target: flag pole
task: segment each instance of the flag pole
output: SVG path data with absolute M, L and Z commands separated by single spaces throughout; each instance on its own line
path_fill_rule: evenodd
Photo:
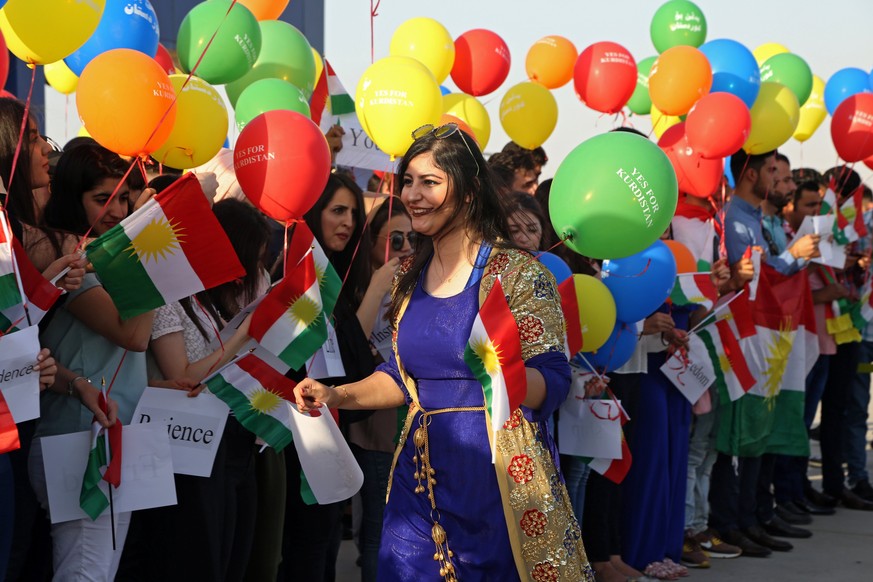
M 107 483 L 108 485 L 111 530 L 112 536 L 112 547 L 113 551 L 117 551 L 116 528 L 114 512 L 113 487 L 112 483 Z M 105 407 L 104 413 L 108 415 L 108 399 L 105 380 L 105 376 L 101 380 L 101 390 Z M 108 431 L 107 431 L 104 441 L 106 452 L 107 463 L 109 463 L 111 458 L 111 454 Z

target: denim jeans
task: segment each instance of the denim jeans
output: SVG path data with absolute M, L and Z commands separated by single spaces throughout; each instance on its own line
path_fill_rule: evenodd
M 821 400 L 827 380 L 830 360 L 832 356 L 828 355 L 820 355 L 807 376 L 806 381 L 805 406 L 804 420 L 808 429 L 812 426 L 818 406 Z
M 362 470 L 364 477 L 363 485 L 360 492 L 361 496 L 362 514 L 359 545 L 361 557 L 361 582 L 375 582 L 377 578 L 377 567 L 388 481 L 393 457 L 392 453 L 364 449 L 352 443 L 351 448 Z
M 577 521 L 581 524 L 583 519 L 586 485 L 589 477 L 590 469 L 589 465 L 583 461 L 581 457 L 570 455 L 561 455 L 560 460 L 561 470 L 564 477 L 567 490 Z
M 697 534 L 707 529 L 709 506 L 708 498 L 712 468 L 717 458 L 717 453 L 714 446 L 714 440 L 713 429 L 715 425 L 715 411 L 704 414 L 693 416 L 690 439 L 685 507 L 685 529 L 693 534 Z
M 868 473 L 866 469 L 867 421 L 870 398 L 870 373 L 855 373 L 850 383 L 845 411 L 844 428 L 844 454 L 848 469 L 848 486 L 852 487 L 860 481 L 868 480 Z M 873 361 L 873 341 L 862 341 L 859 347 L 859 355 L 858 362 L 864 364 Z

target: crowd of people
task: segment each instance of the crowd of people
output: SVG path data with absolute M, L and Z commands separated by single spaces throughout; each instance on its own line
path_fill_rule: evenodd
M 248 203 L 227 166 L 209 165 L 197 177 L 246 274 L 241 278 L 125 320 L 79 250 L 84 239 L 108 232 L 180 176 L 174 172 L 148 177 L 93 140 L 78 138 L 61 149 L 49 146 L 19 100 L 0 98 L 0 174 L 8 191 L 3 204 L 10 226 L 34 266 L 68 292 L 40 323 L 41 418 L 18 424 L 21 448 L 0 456 L 0 569 L 8 580 L 336 580 L 337 555 L 345 533 L 355 538 L 361 580 L 586 580 L 677 579 L 717 558 L 760 557 L 793 548 L 785 539 L 812 536 L 803 526 L 843 508 L 873 511 L 873 493 L 865 467 L 870 375 L 857 367 L 873 358 L 873 324 L 861 329 L 856 341 L 837 341 L 827 325 L 827 311 L 834 300 L 860 301 L 868 277 L 873 234 L 849 244 L 845 269 L 828 269 L 817 263 L 821 234 L 795 235 L 806 216 L 818 216 L 827 187 L 833 188 L 838 204 L 864 188 L 865 220 L 873 233 L 873 200 L 855 172 L 842 166 L 821 174 L 807 168 L 791 170 L 788 158 L 776 152 L 731 156 L 734 184 L 706 199 L 682 194 L 672 227 L 663 236 L 684 243 L 724 298 L 744 289 L 756 274 L 746 249 L 759 248 L 765 262 L 783 274 L 809 276 L 821 352 L 806 380 L 804 410 L 779 410 L 821 439 L 823 491 L 807 479 L 808 458 L 766 450 L 750 457 L 725 448 L 715 435 L 734 406 L 714 385 L 694 407 L 660 371 L 669 354 L 687 347 L 689 331 L 707 315 L 705 308 L 665 304 L 636 325 L 640 338 L 629 362 L 603 377 L 592 378 L 567 360 L 564 317 L 555 278 L 534 256 L 547 249 L 562 258 L 573 273 L 598 276 L 601 263 L 564 248 L 548 217 L 550 180 L 538 181 L 548 156 L 512 143 L 486 160 L 474 140 L 455 125 L 420 128 L 393 176 L 393 192 L 381 194 L 392 177 L 374 174 L 366 193 L 342 167 L 334 170 L 317 202 L 302 218 L 344 282 L 331 317 L 344 370 L 343 377 L 309 380 L 304 367 L 286 374 L 296 383 L 293 406 L 303 412 L 323 406 L 340 409 L 339 423 L 365 478 L 354 500 L 321 505 L 308 503 L 301 463 L 293 446 L 274 452 L 230 414 L 210 477 L 175 475 L 177 505 L 50 524 L 40 437 L 90 430 L 92 418 L 109 428 L 117 420 L 127 425 L 146 385 L 200 394 L 203 380 L 250 342 L 248 317 L 219 349 L 210 348 L 223 326 L 283 276 L 286 229 Z M 498 282 L 514 320 L 536 322 L 536 331 L 519 335 L 527 395 L 494 436 L 481 383 L 464 358 L 471 326 Z M 631 419 L 622 428 L 633 462 L 620 484 L 592 469 L 587 458 L 562 454 L 556 438 L 561 406 L 578 377 L 588 378 L 584 393 L 591 399 L 614 393 Z M 109 406 L 101 405 L 100 378 L 115 378 Z M 340 131 L 328 135 L 334 152 L 342 146 Z

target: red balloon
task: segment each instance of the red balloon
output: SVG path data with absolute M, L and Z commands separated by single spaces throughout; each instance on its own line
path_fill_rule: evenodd
M 841 102 L 834 112 L 831 122 L 831 136 L 838 155 L 846 162 L 853 163 L 873 156 L 873 93 L 858 93 L 847 98 Z
M 637 78 L 637 64 L 628 50 L 616 43 L 606 41 L 595 43 L 589 46 L 579 55 L 574 68 L 574 85 L 578 98 L 590 108 L 605 113 L 616 113 L 627 103 L 636 88 Z
M 176 73 L 175 65 L 169 52 L 163 44 L 158 44 L 157 52 L 154 58 L 160 65 L 163 70 L 169 75 Z
M 451 73 L 451 78 L 462 92 L 475 96 L 487 95 L 498 89 L 508 76 L 511 63 L 510 51 L 503 39 L 494 32 L 483 29 L 473 29 L 462 34 L 455 41 L 455 58 Z
M 873 170 L 873 156 L 866 158 L 863 163 L 870 169 Z
M 4 87 L 8 77 L 10 62 L 9 57 L 9 53 L 4 36 L 0 32 L 0 88 Z
M 706 199 L 713 194 L 720 184 L 724 168 L 722 159 L 706 159 L 690 145 L 686 133 L 686 122 L 681 122 L 667 129 L 660 138 L 658 145 L 667 155 L 673 167 L 677 177 L 679 191 Z
M 259 115 L 247 124 L 239 136 L 234 149 L 234 168 L 239 185 L 249 200 L 258 208 L 270 217 L 283 222 L 303 216 L 320 197 L 330 175 L 331 165 L 330 151 L 326 140 L 319 128 L 309 118 L 291 110 L 272 110 Z
M 739 150 L 747 140 L 751 126 L 751 118 L 748 108 L 740 98 L 730 93 L 717 92 L 703 96 L 694 106 L 688 114 L 685 125 L 689 144 L 705 158 L 713 159 L 726 157 Z

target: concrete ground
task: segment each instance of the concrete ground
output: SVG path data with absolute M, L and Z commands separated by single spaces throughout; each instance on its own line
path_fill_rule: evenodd
M 691 570 L 688 578 L 681 579 L 698 582 L 774 582 L 803 581 L 860 582 L 873 581 L 873 512 L 851 510 L 839 507 L 835 515 L 815 517 L 813 525 L 805 526 L 814 532 L 810 539 L 789 540 L 794 546 L 793 551 L 784 553 L 775 552 L 768 558 L 745 558 L 713 560 L 711 568 Z M 337 565 L 337 582 L 356 582 L 360 580 L 360 570 L 355 564 L 357 550 L 351 541 L 343 541 Z M 814 465 L 809 472 L 815 486 L 820 489 L 820 470 Z M 870 418 L 868 425 L 868 444 L 873 433 L 873 403 L 871 403 Z M 868 449 L 868 470 L 873 476 L 873 450 Z M 813 457 L 819 456 L 818 442 L 812 441 Z

